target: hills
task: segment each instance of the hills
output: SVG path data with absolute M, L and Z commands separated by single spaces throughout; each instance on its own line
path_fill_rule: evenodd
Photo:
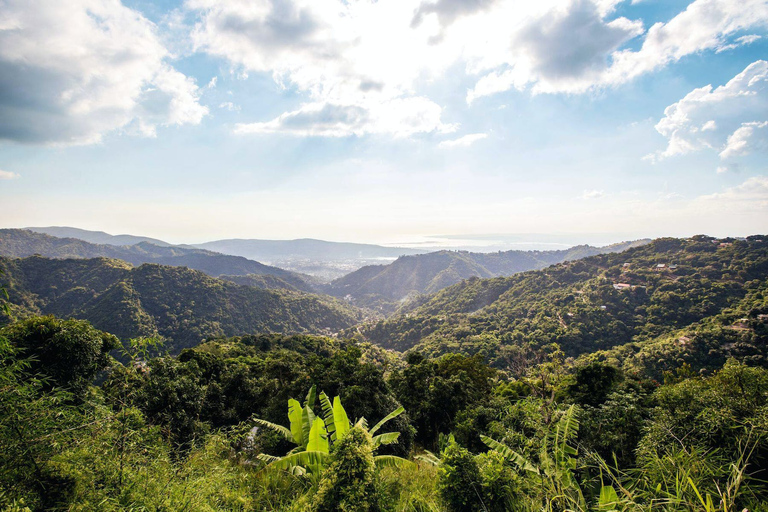
M 74 238 L 95 244 L 122 246 L 129 246 L 144 242 L 147 242 L 156 246 L 165 247 L 173 245 L 164 241 L 148 237 L 124 234 L 118 235 L 112 235 L 102 231 L 94 231 L 71 227 L 57 226 L 49 227 L 28 227 L 23 229 L 37 233 L 41 233 L 60 238 Z
M 466 280 L 438 292 L 389 319 L 360 326 L 346 333 L 397 351 L 416 350 L 432 356 L 452 352 L 479 354 L 500 368 L 509 370 L 528 366 L 557 343 L 567 357 L 594 357 L 657 376 L 688 361 L 698 367 L 720 367 L 728 356 L 736 355 L 768 365 L 768 238 L 755 236 L 744 240 L 718 240 L 699 235 L 690 239 L 660 239 L 622 253 L 598 255 L 508 277 Z
M 403 255 L 425 254 L 427 250 L 383 246 L 368 244 L 333 242 L 314 239 L 280 240 L 228 239 L 193 245 L 195 247 L 266 262 L 286 269 L 311 275 L 329 281 L 344 275 L 366 265 L 381 263 L 382 260 L 391 261 Z
M 331 334 L 355 324 L 363 318 L 359 311 L 335 299 L 286 290 L 270 290 L 234 284 L 188 268 L 149 264 L 134 267 L 123 261 L 105 258 L 83 259 L 55 259 L 33 256 L 19 259 L 0 258 L 1 281 L 8 291 L 13 314 L 18 317 L 45 314 L 88 320 L 96 327 L 114 334 L 124 340 L 136 337 L 160 335 L 168 340 L 165 347 L 174 352 L 197 345 L 207 338 L 265 332 L 307 332 Z
M 586 245 L 577 246 L 566 250 L 546 251 L 522 251 L 516 250 L 492 253 L 475 253 L 463 251 L 440 251 L 427 254 L 401 257 L 391 264 L 367 266 L 333 281 L 330 285 L 322 288 L 325 292 L 338 297 L 347 297 L 358 305 L 374 308 L 385 313 L 391 313 L 415 295 L 435 293 L 449 286 L 473 277 L 486 278 L 511 275 L 519 272 L 543 268 L 553 264 L 599 254 L 619 252 L 646 244 L 649 239 L 620 243 L 598 248 Z
M 312 292 L 314 288 L 309 277 L 241 257 L 226 255 L 201 249 L 173 246 L 167 244 L 160 246 L 145 240 L 129 245 L 111 245 L 89 242 L 74 238 L 63 238 L 21 229 L 0 229 L 0 255 L 21 258 L 37 254 L 51 258 L 94 258 L 101 257 L 118 259 L 137 265 L 148 263 L 175 266 L 184 266 L 207 273 L 212 276 L 246 276 L 250 275 L 269 276 L 269 278 L 252 279 L 250 284 L 270 288 L 282 288 Z M 75 232 L 94 233 L 72 228 L 59 228 L 61 233 Z M 98 235 L 90 238 L 104 238 Z M 138 240 L 143 237 L 130 237 Z

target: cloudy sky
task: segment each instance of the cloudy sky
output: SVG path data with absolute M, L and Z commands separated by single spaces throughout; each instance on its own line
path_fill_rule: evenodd
M 173 242 L 194 242 L 227 237 L 270 238 L 314 237 L 335 240 L 395 243 L 421 240 L 423 236 L 546 233 L 587 240 L 702 233 L 739 236 L 768 230 L 768 0 L 67 0 L 0 0 L 0 226 L 62 225 L 158 237 Z

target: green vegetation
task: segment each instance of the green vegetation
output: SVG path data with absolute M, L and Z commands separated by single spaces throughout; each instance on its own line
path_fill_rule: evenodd
M 360 313 L 350 306 L 331 298 L 284 290 L 268 290 L 232 284 L 186 268 L 147 264 L 134 268 L 120 260 L 97 259 L 53 260 L 35 256 L 21 259 L 0 258 L 1 277 L 10 297 L 12 314 L 20 318 L 32 315 L 47 314 L 88 320 L 96 327 L 126 339 L 144 336 L 160 336 L 166 339 L 166 348 L 175 353 L 211 337 L 231 336 L 256 332 L 306 332 L 333 333 L 350 326 L 360 320 Z
M 91 243 L 75 238 L 63 238 L 23 229 L 0 229 L 0 256 L 15 258 L 23 258 L 35 255 L 58 259 L 75 258 L 83 259 L 100 258 L 119 259 L 137 266 L 146 263 L 184 267 L 198 270 L 215 277 L 243 279 L 240 283 L 272 289 L 290 289 L 310 292 L 314 291 L 313 278 L 237 256 L 226 255 L 207 250 L 141 241 L 128 245 L 110 245 Z
M 365 336 L 390 328 L 394 340 L 415 339 L 406 353 L 389 352 L 362 339 L 355 328 L 350 337 L 266 333 L 226 337 L 227 332 L 165 352 L 160 337 L 116 337 L 98 328 L 151 318 L 157 333 L 170 313 L 189 306 L 179 326 L 202 328 L 211 313 L 239 304 L 230 314 L 254 319 L 270 300 L 308 299 L 303 295 L 241 287 L 185 269 L 147 265 L 137 268 L 116 260 L 2 260 L 13 320 L 0 329 L 0 511 L 159 511 L 412 512 L 505 511 L 528 512 L 731 512 L 768 510 L 768 365 L 765 358 L 768 260 L 765 243 L 754 239 L 723 245 L 698 236 L 691 240 L 660 240 L 620 255 L 603 255 L 518 276 L 463 282 L 389 322 L 360 327 Z M 83 320 L 33 315 L 44 308 L 53 312 L 102 311 L 95 326 Z M 655 271 L 656 260 L 678 267 Z M 612 284 L 625 283 L 639 288 L 615 289 Z
M 541 269 L 553 264 L 605 253 L 621 252 L 629 248 L 647 244 L 647 239 L 633 242 L 625 242 L 600 248 L 584 245 L 565 250 L 547 251 L 523 251 L 515 250 L 493 253 L 473 253 L 465 251 L 441 251 L 411 256 L 402 256 L 389 265 L 374 265 L 366 266 L 335 280 L 323 288 L 325 292 L 338 297 L 350 297 L 358 306 L 371 308 L 388 315 L 403 307 L 403 302 L 418 303 L 424 300 L 423 294 L 431 294 L 469 278 L 487 278 L 499 276 L 507 276 L 528 270 Z
M 622 253 L 599 255 L 505 278 L 469 279 L 437 293 L 422 304 L 387 320 L 371 323 L 347 332 L 384 347 L 404 351 L 412 348 L 432 357 L 447 353 L 479 354 L 495 367 L 518 374 L 529 365 L 538 363 L 555 344 L 569 357 L 585 355 L 623 366 L 627 371 L 646 372 L 657 378 L 686 362 L 696 370 L 719 368 L 729 356 L 764 364 L 766 354 L 768 243 L 760 237 L 742 241 L 724 242 L 701 236 L 686 240 L 662 239 Z

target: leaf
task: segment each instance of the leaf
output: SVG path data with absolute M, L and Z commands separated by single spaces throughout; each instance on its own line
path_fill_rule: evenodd
M 374 450 L 383 444 L 387 445 L 396 443 L 400 435 L 400 432 L 394 432 L 392 433 L 388 433 L 377 435 L 372 438 L 373 446 Z
M 391 455 L 381 455 L 374 457 L 374 462 L 378 468 L 383 468 L 392 467 L 401 468 L 410 467 L 414 466 L 414 463 L 403 458 Z
M 254 422 L 262 426 L 270 429 L 284 436 L 288 441 L 295 442 L 291 430 L 283 426 L 257 418 L 253 418 Z
M 315 416 L 312 410 L 306 405 L 302 410 L 302 426 L 304 445 L 306 448 L 306 443 L 308 442 L 310 431 L 315 419 Z
M 325 467 L 328 460 L 329 454 L 327 453 L 311 451 L 304 451 L 285 456 L 267 465 L 262 471 L 277 469 L 284 469 L 291 470 L 293 466 L 312 467 Z
M 319 396 L 324 421 L 328 438 L 331 443 L 335 442 L 336 438 L 335 432 L 336 428 L 334 416 L 333 407 L 327 395 L 322 391 Z
M 329 445 L 325 429 L 325 424 L 321 418 L 317 417 L 314 421 L 310 430 L 307 447 L 307 451 L 321 452 L 328 453 L 329 451 Z
M 404 408 L 401 406 L 393 411 L 380 421 L 369 431 L 372 436 L 388 421 L 395 418 L 404 412 Z
M 415 455 L 414 459 L 421 461 L 434 466 L 438 466 L 440 463 L 440 459 L 433 453 L 427 450 L 425 450 L 423 454 Z
M 304 405 L 306 408 L 307 406 L 311 409 L 315 408 L 314 407 L 316 395 L 316 385 L 313 385 L 310 389 L 306 397 Z
M 336 439 L 339 440 L 346 434 L 350 427 L 350 422 L 338 396 L 335 396 L 333 403 L 333 414 L 334 418 Z
M 492 449 L 497 451 L 507 459 L 513 462 L 522 469 L 536 474 L 540 474 L 539 469 L 532 464 L 524 457 L 505 445 L 487 436 L 481 434 L 480 437 L 483 442 Z
M 599 510 L 604 511 L 609 511 L 616 510 L 617 506 L 620 501 L 618 496 L 616 492 L 612 486 L 603 486 L 600 491 L 598 506 Z
M 290 423 L 290 429 L 295 443 L 300 446 L 305 446 L 305 439 L 302 421 L 303 412 L 300 404 L 297 400 L 289 399 L 288 402 L 288 415 Z
M 257 455 L 257 459 L 261 460 L 267 464 L 274 462 L 280 459 L 280 457 L 272 456 L 267 454 L 261 453 Z

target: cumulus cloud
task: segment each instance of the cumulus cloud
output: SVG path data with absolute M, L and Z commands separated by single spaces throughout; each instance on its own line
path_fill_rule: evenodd
M 462 67 L 476 81 L 465 96 L 468 102 L 514 88 L 535 93 L 582 93 L 598 88 L 618 85 L 697 52 L 723 50 L 729 45 L 751 44 L 756 38 L 743 32 L 768 26 L 768 4 L 762 0 L 696 0 L 666 23 L 658 23 L 646 30 L 642 20 L 616 16 L 616 7 L 625 0 L 400 0 L 393 2 L 330 0 L 187 0 L 185 6 L 200 18 L 192 34 L 195 49 L 227 59 L 236 73 L 260 72 L 271 74 L 278 85 L 304 93 L 306 105 L 270 121 L 254 122 L 254 131 L 272 130 L 298 132 L 284 123 L 291 119 L 309 119 L 305 112 L 328 106 L 328 110 L 354 112 L 357 121 L 346 123 L 351 129 L 328 128 L 320 118 L 317 130 L 309 129 L 305 133 L 385 133 L 375 128 L 380 107 L 394 100 L 418 97 L 422 86 Z M 416 123 L 428 131 L 441 131 L 443 121 L 430 122 Z M 436 104 L 423 112 L 430 115 L 441 107 Z M 628 44 L 641 38 L 639 48 L 627 48 Z
M 653 160 L 708 149 L 716 150 L 722 159 L 728 159 L 754 151 L 765 150 L 768 142 L 768 62 L 760 60 L 753 63 L 724 85 L 714 88 L 710 85 L 692 90 L 682 99 L 665 109 L 665 116 L 656 124 L 656 130 L 668 140 L 667 148 L 649 157 Z
M 49 2 L 41 0 L 4 0 L 0 9 L 0 139 L 22 142 L 69 145 L 96 143 L 107 133 L 118 129 L 153 137 L 158 125 L 198 124 L 208 110 L 198 102 L 199 90 L 193 80 L 173 68 L 168 62 L 170 55 L 157 36 L 155 26 L 137 12 L 125 7 L 117 0 L 74 0 L 66 2 Z
M 450 140 L 446 140 L 439 143 L 439 147 L 444 148 L 469 147 L 476 142 L 487 138 L 487 134 L 483 133 L 475 133 L 473 134 L 468 134 L 458 138 Z
M 3 170 L 0 170 L 0 180 L 11 180 L 16 179 L 20 177 L 17 173 L 12 172 Z
M 645 34 L 639 50 L 621 48 L 625 43 L 644 33 L 641 21 L 623 18 L 609 19 L 618 2 L 613 0 L 597 1 L 572 0 L 549 3 L 549 8 L 529 17 L 522 25 L 512 28 L 510 38 L 517 43 L 494 62 L 484 62 L 491 71 L 483 76 L 467 96 L 469 102 L 481 96 L 503 91 L 514 87 L 521 89 L 530 84 L 534 93 L 554 93 L 558 92 L 581 93 L 592 89 L 619 85 L 698 52 L 709 50 L 722 51 L 754 42 L 756 36 L 737 36 L 745 30 L 768 27 L 768 4 L 763 0 L 695 0 L 683 11 L 666 23 L 656 23 Z

